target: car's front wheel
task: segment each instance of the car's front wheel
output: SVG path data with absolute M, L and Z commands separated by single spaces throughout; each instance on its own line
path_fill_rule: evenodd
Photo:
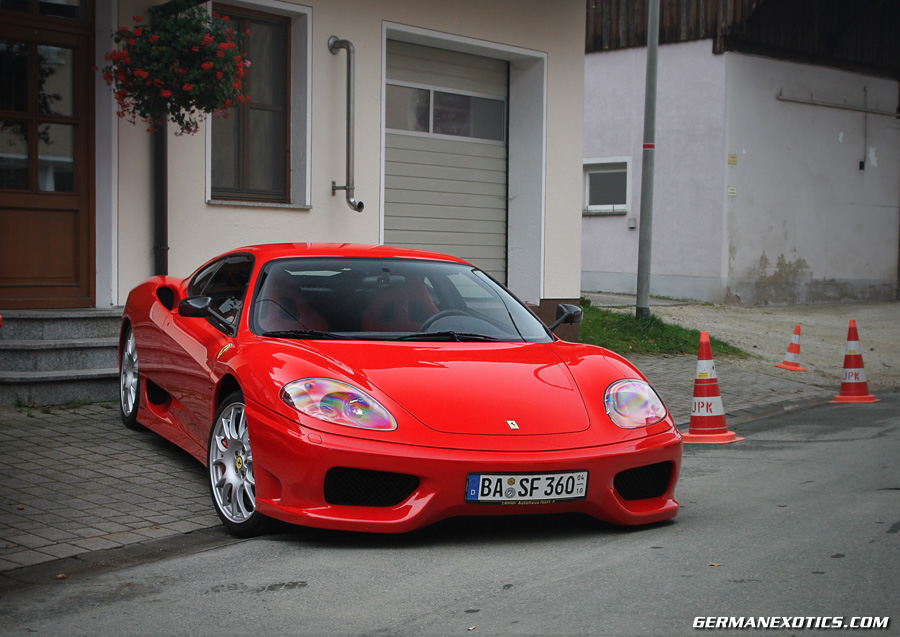
M 122 354 L 120 362 L 120 412 L 123 424 L 130 429 L 138 430 L 143 428 L 137 421 L 137 417 L 140 400 L 140 387 L 139 364 L 135 338 L 131 326 L 126 326 L 123 341 Z
M 253 458 L 246 418 L 244 398 L 242 392 L 234 392 L 225 399 L 218 411 L 210 433 L 207 453 L 209 482 L 212 499 L 218 516 L 229 531 L 238 537 L 251 537 L 264 532 L 268 519 L 258 512 L 256 505 L 256 486 L 253 469 Z

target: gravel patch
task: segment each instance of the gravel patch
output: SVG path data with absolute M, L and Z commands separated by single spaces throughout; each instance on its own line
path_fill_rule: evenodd
M 842 375 L 850 319 L 856 320 L 869 388 L 900 389 L 900 302 L 881 303 L 848 303 L 828 305 L 752 308 L 697 304 L 651 306 L 651 312 L 667 322 L 707 332 L 712 336 L 740 348 L 754 357 L 746 360 L 727 358 L 729 364 L 760 373 L 766 373 L 818 386 L 839 388 Z M 798 372 L 783 370 L 774 366 L 783 361 L 797 324 L 801 324 L 801 344 L 800 363 L 808 372 Z

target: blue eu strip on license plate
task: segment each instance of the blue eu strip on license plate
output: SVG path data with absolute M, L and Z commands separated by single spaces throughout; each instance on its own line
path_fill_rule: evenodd
M 539 474 L 468 474 L 465 501 L 472 503 L 501 504 L 542 504 L 583 499 L 587 496 L 588 471 L 575 471 L 571 472 Z

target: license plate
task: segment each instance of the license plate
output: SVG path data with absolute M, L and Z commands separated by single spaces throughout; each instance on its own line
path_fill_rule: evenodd
M 539 474 L 468 474 L 465 501 L 472 503 L 501 504 L 541 504 L 584 499 L 587 493 L 588 471 Z

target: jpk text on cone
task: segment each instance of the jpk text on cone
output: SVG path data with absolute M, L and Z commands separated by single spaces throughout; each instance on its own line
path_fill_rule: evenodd
M 744 439 L 727 429 L 724 409 L 719 389 L 716 371 L 708 332 L 701 332 L 693 401 L 689 429 L 688 433 L 683 434 L 683 442 L 691 444 L 722 444 L 736 442 Z
M 860 344 L 856 321 L 851 319 L 848 331 L 847 346 L 840 392 L 831 403 L 870 403 L 880 401 L 875 396 L 869 393 Z

